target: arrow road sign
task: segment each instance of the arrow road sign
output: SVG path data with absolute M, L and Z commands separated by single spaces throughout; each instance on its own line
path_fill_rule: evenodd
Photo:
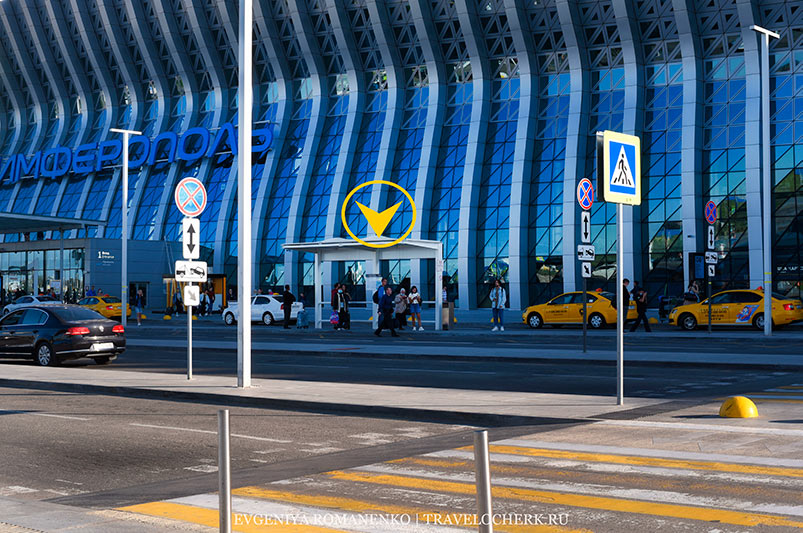
M 716 265 L 718 261 L 718 253 L 716 252 L 709 251 L 705 252 L 705 263 L 709 265 Z
M 198 259 L 200 255 L 200 247 L 199 243 L 200 233 L 200 220 L 196 218 L 185 218 L 182 220 L 183 236 L 183 256 L 185 260 Z
M 591 215 L 589 211 L 581 211 L 581 241 L 587 244 L 591 242 L 591 236 L 590 221 Z
M 188 285 L 184 287 L 184 302 L 183 302 L 185 306 L 191 306 L 195 307 L 200 305 L 200 287 L 196 285 Z
M 713 225 L 709 225 L 707 231 L 708 231 L 707 236 L 707 247 L 710 249 L 714 249 L 715 245 L 715 228 Z
M 175 266 L 175 279 L 179 282 L 206 282 L 208 269 L 206 262 L 198 261 L 176 261 Z
M 581 265 L 581 269 L 582 277 L 585 278 L 591 278 L 592 274 L 592 267 L 590 262 L 582 262 Z
M 708 264 L 707 267 L 707 273 L 709 278 L 711 278 L 715 277 L 716 273 L 716 266 L 712 264 Z
M 583 261 L 593 261 L 595 258 L 595 248 L 593 245 L 581 244 L 583 245 L 578 245 L 577 250 L 578 260 Z

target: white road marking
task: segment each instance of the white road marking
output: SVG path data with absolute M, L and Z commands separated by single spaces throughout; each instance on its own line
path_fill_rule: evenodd
M 718 462 L 779 467 L 803 468 L 803 460 L 788 459 L 772 457 L 761 457 L 707 453 L 688 452 L 669 450 L 586 444 L 569 443 L 515 439 L 492 442 L 493 445 L 505 445 L 532 448 L 620 455 L 630 455 L 671 459 Z
M 8 496 L 16 494 L 24 494 L 29 493 L 40 492 L 36 489 L 20 486 L 7 486 L 5 487 L 0 487 L 0 496 Z
M 528 479 L 494 476 L 493 481 L 494 486 L 530 489 L 534 490 L 630 499 L 709 508 L 723 508 L 735 510 L 796 516 L 803 516 L 803 506 L 766 503 L 756 503 L 749 501 L 720 497 L 709 498 L 698 494 L 690 494 L 671 491 L 616 487 L 597 484 L 567 483 L 541 479 Z M 451 481 L 475 484 L 474 472 L 458 473 L 435 472 L 417 469 L 410 469 L 380 464 L 361 467 L 353 470 L 382 474 L 398 475 L 445 481 Z
M 213 465 L 206 464 L 202 465 L 198 465 L 189 467 L 184 467 L 185 471 L 186 470 L 203 473 L 213 473 L 218 471 L 218 467 Z
M 218 431 L 205 430 L 190 428 L 185 428 L 169 426 L 152 425 L 148 424 L 130 423 L 129 425 L 146 428 L 190 432 L 208 434 L 217 435 Z M 236 434 L 232 433 L 230 437 L 233 437 L 254 440 L 267 442 L 284 443 L 290 443 L 294 441 L 270 438 Z
M 357 440 L 363 441 L 363 443 L 369 445 L 373 445 L 384 444 L 393 442 L 393 436 L 389 434 L 375 433 L 366 433 L 360 434 L 351 435 L 350 438 Z
M 594 424 L 628 427 L 645 427 L 688 430 L 697 430 L 717 432 L 740 433 L 767 434 L 789 436 L 803 436 L 803 430 L 779 428 L 740 426 L 732 426 L 712 424 L 683 423 L 634 420 L 602 420 Z
M 388 367 L 381 370 L 392 371 L 410 372 L 433 373 L 465 374 L 473 374 L 494 375 L 498 372 L 484 371 L 474 371 L 452 370 L 428 369 L 402 368 L 396 368 Z
M 89 421 L 90 418 L 79 417 L 73 416 L 44 413 L 26 413 L 35 416 L 40 416 L 57 418 L 74 420 Z

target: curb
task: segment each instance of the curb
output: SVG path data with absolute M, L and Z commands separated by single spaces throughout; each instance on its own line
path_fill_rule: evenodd
M 341 403 L 246 397 L 214 393 L 207 393 L 88 384 L 49 382 L 30 380 L 0 378 L 0 386 L 15 388 L 69 392 L 93 393 L 138 398 L 211 403 L 228 406 L 253 407 L 286 411 L 297 411 L 326 414 L 333 414 L 380 418 L 399 418 L 425 422 L 459 424 L 487 427 L 526 425 L 535 425 L 576 422 L 587 418 L 572 419 L 559 417 L 546 417 L 446 411 L 431 409 L 384 406 L 370 406 Z

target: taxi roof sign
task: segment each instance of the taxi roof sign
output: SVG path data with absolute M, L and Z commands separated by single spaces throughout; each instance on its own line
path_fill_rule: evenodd
M 601 145 L 598 149 L 598 190 L 602 200 L 606 202 L 634 205 L 641 205 L 641 154 L 639 137 L 611 131 L 605 131 L 598 135 L 598 143 L 601 136 Z

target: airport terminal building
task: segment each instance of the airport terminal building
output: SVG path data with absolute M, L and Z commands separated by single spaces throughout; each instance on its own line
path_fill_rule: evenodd
M 654 305 L 658 295 L 679 296 L 690 281 L 704 277 L 700 255 L 706 248 L 705 203 L 717 204 L 715 249 L 720 253 L 714 288 L 762 286 L 761 129 L 760 40 L 752 24 L 780 33 L 770 46 L 772 272 L 775 291 L 800 297 L 803 232 L 803 4 L 790 0 L 255 0 L 254 29 L 253 269 L 255 285 L 267 290 L 286 284 L 313 294 L 312 257 L 283 250 L 282 244 L 348 237 L 339 210 L 348 192 L 364 182 L 381 179 L 401 185 L 414 198 L 418 213 L 411 237 L 443 242 L 443 273 L 416 259 L 382 262 L 379 270 L 396 284 L 406 279 L 431 295 L 436 274 L 444 274 L 449 298 L 463 308 L 487 307 L 491 281 L 502 278 L 514 310 L 579 286 L 580 210 L 575 194 L 579 180 L 596 177 L 595 132 L 609 129 L 641 137 L 643 204 L 624 208 L 625 275 L 646 285 Z M 0 213 L 54 221 L 40 230 L 0 234 L 0 272 L 5 290 L 42 291 L 57 279 L 79 292 L 119 266 L 122 208 L 120 138 L 111 127 L 143 131 L 131 141 L 129 200 L 131 262 L 144 265 L 135 282 L 157 284 L 172 271 L 182 218 L 172 199 L 177 181 L 191 175 L 208 189 L 208 206 L 200 217 L 203 252 L 212 272 L 236 284 L 237 242 L 237 0 L 1 0 L 0 5 Z M 589 288 L 615 290 L 616 206 L 597 201 L 591 209 L 596 260 Z M 365 264 L 344 262 L 327 269 L 324 282 L 362 286 Z M 400 201 L 397 193 L 364 188 L 358 199 L 380 211 Z M 66 260 L 57 261 L 60 220 L 85 220 L 83 227 L 64 231 Z M 370 230 L 358 210 L 348 209 L 346 225 L 364 236 Z M 403 233 L 412 218 L 404 208 L 390 222 L 388 233 Z

